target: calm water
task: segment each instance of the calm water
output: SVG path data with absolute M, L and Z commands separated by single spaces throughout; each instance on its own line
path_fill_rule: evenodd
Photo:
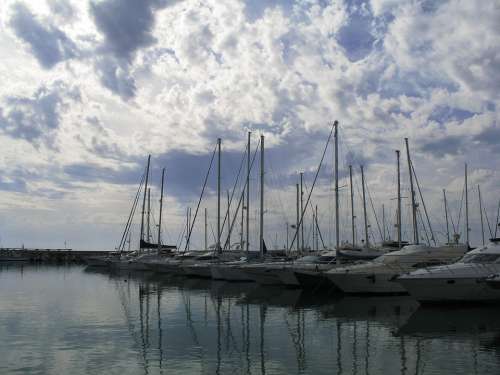
M 158 277 L 150 274 L 126 273 L 111 275 L 105 272 L 87 270 L 83 267 L 29 266 L 0 266 L 0 374 L 213 374 L 500 374 L 500 307 L 422 308 L 409 297 L 341 298 L 325 294 L 309 295 L 297 290 L 179 278 Z

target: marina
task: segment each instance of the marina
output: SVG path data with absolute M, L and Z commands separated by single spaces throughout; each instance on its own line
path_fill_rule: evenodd
M 274 286 L 260 286 L 255 283 L 235 283 L 183 277 L 168 277 L 151 273 L 128 271 L 108 272 L 98 268 L 87 269 L 83 266 L 29 265 L 2 265 L 0 269 L 0 350 L 2 357 L 0 372 L 50 373 L 55 374 L 69 373 L 150 374 L 174 373 L 179 374 L 280 374 L 285 373 L 308 374 L 441 374 L 445 373 L 496 374 L 500 364 L 498 306 L 422 307 L 410 296 L 357 297 L 334 294 L 322 291 L 314 293 Z
M 500 375 L 500 2 L 499 1 L 359 0 L 2 0 L 0 7 L 0 290 L 0 375 L 289 375 Z

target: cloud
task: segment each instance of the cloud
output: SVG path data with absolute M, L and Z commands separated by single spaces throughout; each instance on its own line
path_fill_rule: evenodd
M 131 75 L 127 64 L 120 64 L 117 60 L 110 58 L 98 58 L 95 65 L 101 84 L 119 96 L 124 100 L 127 100 L 134 97 L 137 89 L 135 80 Z
M 500 153 L 500 127 L 493 125 L 474 135 L 473 140 L 480 144 L 487 146 L 491 150 L 496 153 Z
M 35 57 L 41 66 L 46 69 L 50 69 L 58 63 L 75 57 L 78 53 L 77 45 L 61 30 L 56 26 L 52 24 L 43 25 L 23 3 L 15 3 L 12 7 L 13 13 L 9 23 L 15 34 L 19 38 L 29 45 Z
M 31 97 L 15 96 L 9 96 L 4 99 L 4 105 L 0 107 L 0 131 L 10 137 L 25 140 L 37 147 L 43 144 L 50 147 L 54 147 L 54 139 L 60 125 L 61 113 L 67 109 L 66 104 L 70 102 L 80 101 L 80 90 L 76 87 L 70 87 L 60 81 L 56 81 L 51 86 L 43 85 L 35 91 Z
M 68 20 L 73 18 L 75 14 L 75 10 L 71 4 L 68 0 L 48 0 L 48 4 L 52 12 L 60 16 L 65 20 Z
M 360 162 L 366 165 L 367 178 L 376 203 L 386 202 L 388 209 L 394 194 L 395 149 L 404 150 L 402 138 L 410 137 L 413 158 L 430 207 L 440 207 L 440 188 L 462 173 L 463 160 L 473 169 L 496 170 L 500 99 L 497 55 L 499 43 L 498 8 L 485 1 L 478 5 L 467 1 L 451 0 L 444 2 L 383 0 L 205 1 L 186 0 L 174 7 L 170 1 L 97 0 L 90 2 L 52 0 L 48 6 L 29 3 L 28 20 L 44 29 L 43 40 L 57 47 L 54 61 L 71 61 L 54 69 L 32 69 L 25 55 L 12 47 L 25 39 L 0 36 L 0 51 L 13 51 L 0 75 L 3 80 L 0 107 L 0 142 L 7 155 L 18 153 L 15 160 L 4 160 L 4 183 L 15 181 L 17 165 L 41 172 L 40 177 L 23 176 L 34 195 L 37 189 L 55 197 L 74 188 L 82 201 L 79 212 L 93 211 L 86 218 L 114 217 L 135 189 L 148 153 L 153 154 L 153 186 L 158 187 L 160 167 L 167 167 L 167 195 L 175 208 L 197 199 L 216 137 L 223 137 L 224 188 L 230 186 L 242 154 L 247 130 L 253 131 L 252 149 L 261 133 L 266 135 L 266 205 L 271 205 L 274 193 L 284 195 L 293 214 L 294 197 L 285 195 L 294 189 L 298 171 L 305 171 L 306 184 L 310 187 L 332 120 L 340 120 L 340 176 L 345 177 L 347 163 L 352 163 L 358 175 Z M 330 148 L 318 184 L 324 198 L 331 195 L 332 157 Z M 490 184 L 484 184 L 484 197 L 494 196 L 499 176 L 492 174 Z M 82 104 L 67 106 L 75 101 L 65 93 L 76 85 L 82 92 Z M 57 29 L 77 45 L 71 58 Z M 216 184 L 211 176 L 207 193 L 211 205 Z M 269 214 L 265 223 L 271 233 L 278 219 Z M 56 77 L 67 83 L 56 89 L 51 83 Z M 318 201 L 327 216 L 328 201 Z M 114 204 L 103 205 L 105 193 Z M 56 9 L 64 3 L 71 7 L 64 11 Z M 39 89 L 32 89 L 34 82 L 42 82 Z M 57 13 L 49 19 L 49 7 Z M 90 199 L 96 206 L 86 209 Z M 38 146 L 36 154 L 30 144 Z M 258 173 L 252 181 L 257 185 Z
M 423 144 L 420 148 L 423 152 L 432 154 L 438 157 L 443 157 L 447 155 L 457 155 L 463 153 L 465 144 L 463 137 L 457 136 L 449 136 L 434 140 L 433 140 Z
M 104 35 L 105 39 L 103 48 L 108 51 L 116 57 L 131 62 L 135 53 L 138 49 L 152 45 L 156 40 L 151 33 L 155 21 L 154 12 L 157 10 L 167 6 L 168 1 L 156 0 L 146 0 L 142 1 L 128 0 L 107 0 L 98 2 L 91 1 L 90 5 L 90 11 L 93 17 L 98 30 Z
M 0 191 L 19 192 L 23 193 L 27 192 L 27 185 L 25 180 L 21 178 L 8 178 L 0 177 Z
M 165 0 L 147 0 L 143 1 L 127 0 L 107 0 L 103 1 L 90 3 L 90 12 L 97 28 L 104 35 L 104 41 L 99 50 L 103 55 L 96 60 L 95 67 L 102 85 L 125 100 L 135 97 L 136 92 L 136 82 L 130 71 L 130 67 L 133 63 L 138 50 L 155 44 L 157 40 L 152 34 L 152 30 L 155 23 L 155 12 L 174 2 Z

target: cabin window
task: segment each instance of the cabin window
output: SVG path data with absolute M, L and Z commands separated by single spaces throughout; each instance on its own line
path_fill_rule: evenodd
M 463 260 L 464 263 L 497 263 L 500 259 L 500 254 L 469 254 L 464 257 Z

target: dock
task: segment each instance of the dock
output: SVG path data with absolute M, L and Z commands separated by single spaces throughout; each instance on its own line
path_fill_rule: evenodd
M 104 256 L 116 251 L 117 250 L 103 251 L 97 251 L 75 250 L 67 248 L 0 248 L 0 262 L 21 261 L 55 263 L 85 263 L 85 258 L 96 256 Z

